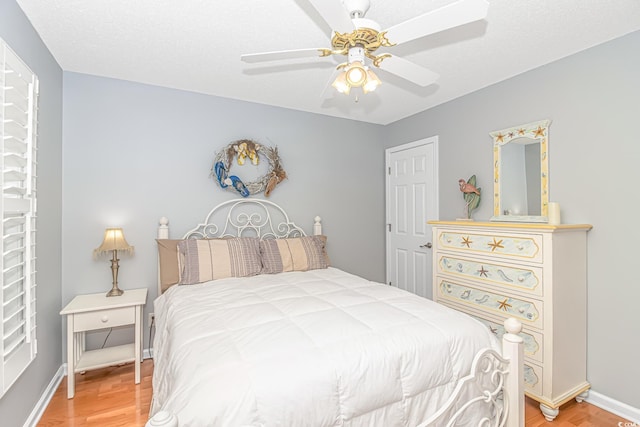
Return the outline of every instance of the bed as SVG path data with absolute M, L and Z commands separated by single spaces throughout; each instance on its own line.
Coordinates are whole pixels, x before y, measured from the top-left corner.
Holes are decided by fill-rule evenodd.
M 419 426 L 490 425 L 524 426 L 524 395 L 523 390 L 521 325 L 514 319 L 507 320 L 502 345 L 486 327 L 466 315 L 397 288 L 369 281 L 330 266 L 320 218 L 316 217 L 311 236 L 293 222 L 281 207 L 267 200 L 230 200 L 215 207 L 202 222 L 179 239 L 169 240 L 168 219 L 162 218 L 159 229 L 159 296 L 154 302 L 155 318 L 153 396 L 148 427 L 203 426 Z

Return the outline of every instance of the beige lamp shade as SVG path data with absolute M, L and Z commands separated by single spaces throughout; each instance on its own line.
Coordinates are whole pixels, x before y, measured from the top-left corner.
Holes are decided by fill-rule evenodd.
M 122 228 L 106 228 L 104 236 L 103 241 L 99 247 L 94 250 L 94 255 L 99 255 L 106 252 L 115 251 L 126 251 L 130 254 L 133 253 L 134 247 L 128 244 L 124 236 Z

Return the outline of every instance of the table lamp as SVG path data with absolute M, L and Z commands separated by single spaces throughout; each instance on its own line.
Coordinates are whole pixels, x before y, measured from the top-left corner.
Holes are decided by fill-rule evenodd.
M 117 251 L 125 251 L 132 255 L 134 248 L 128 244 L 124 236 L 122 228 L 106 228 L 103 241 L 99 247 L 94 250 L 94 257 L 112 251 L 111 267 L 113 280 L 112 285 L 112 289 L 105 295 L 108 297 L 123 295 L 124 291 L 118 288 L 118 279 L 119 260 L 117 257 Z

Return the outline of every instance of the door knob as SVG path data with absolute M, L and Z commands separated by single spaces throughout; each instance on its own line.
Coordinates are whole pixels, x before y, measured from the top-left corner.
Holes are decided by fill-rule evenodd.
M 428 248 L 428 249 L 432 248 L 432 243 L 430 242 L 427 243 L 423 245 L 420 245 L 420 247 L 424 248 Z

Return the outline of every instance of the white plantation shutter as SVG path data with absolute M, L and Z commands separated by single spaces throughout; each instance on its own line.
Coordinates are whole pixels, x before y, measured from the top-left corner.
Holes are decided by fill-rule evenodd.
M 0 257 L 1 284 L 0 303 L 0 355 L 1 359 L 0 374 L 0 396 L 2 396 L 35 357 L 36 351 L 36 255 L 35 247 L 36 225 L 36 145 L 38 78 L 0 38 L 0 119 L 1 151 L 0 161 L 1 171 L 0 180 L 2 191 L 0 233 L 2 237 L 2 253 Z

